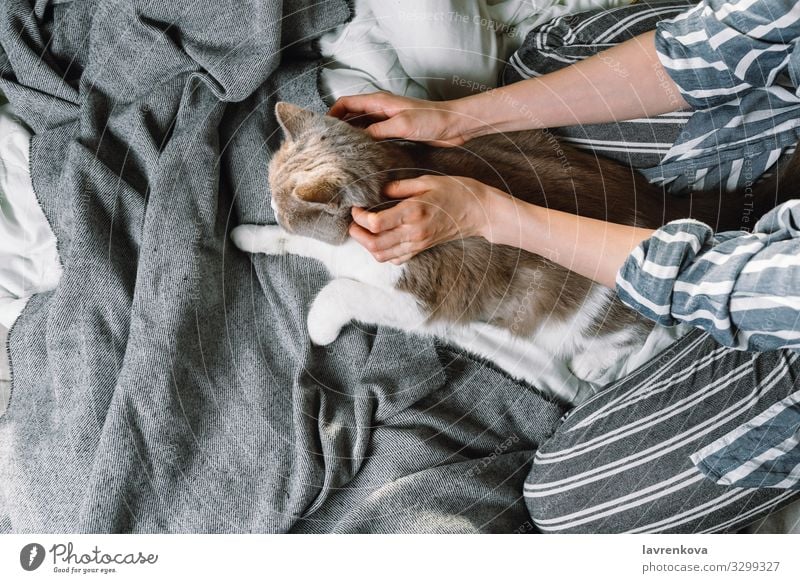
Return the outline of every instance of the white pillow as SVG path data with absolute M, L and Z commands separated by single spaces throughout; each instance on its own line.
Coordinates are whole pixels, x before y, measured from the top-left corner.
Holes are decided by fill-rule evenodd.
M 467 2 L 463 0 L 438 0 L 395 2 L 380 0 L 356 0 L 354 20 L 320 38 L 320 50 L 329 60 L 321 74 L 322 88 L 328 103 L 343 95 L 385 90 L 398 94 L 437 100 L 457 98 L 494 87 L 507 60 L 520 45 L 530 30 L 561 15 L 596 8 L 629 4 L 631 0 L 496 0 L 488 2 Z

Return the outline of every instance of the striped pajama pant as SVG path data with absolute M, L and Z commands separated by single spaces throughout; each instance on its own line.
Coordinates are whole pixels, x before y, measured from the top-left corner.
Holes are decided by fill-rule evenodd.
M 606 388 L 566 415 L 560 428 L 539 448 L 525 486 L 525 499 L 534 523 L 544 533 L 610 532 L 662 532 L 683 533 L 735 531 L 800 497 L 800 491 L 775 488 L 743 488 L 718 484 L 695 467 L 689 456 L 741 427 L 768 408 L 800 390 L 800 356 L 794 352 L 751 353 L 724 348 L 700 331 L 694 331 L 631 375 Z M 560 17 L 530 33 L 503 71 L 501 85 L 550 73 L 654 28 L 661 19 L 674 17 L 696 3 L 690 0 L 648 1 L 609 10 L 596 10 Z M 689 119 L 691 112 L 677 112 L 650 119 L 558 129 L 563 140 L 637 168 L 658 167 Z M 672 177 L 671 187 L 682 193 L 708 172 L 728 172 L 717 165 L 710 169 L 698 166 L 694 173 Z M 612 60 L 605 63 L 624 77 L 627 71 Z
M 785 397 L 800 391 L 800 353 L 788 351 L 758 353 L 738 351 L 721 346 L 701 331 L 693 331 L 633 374 L 609 386 L 567 414 L 554 435 L 539 448 L 525 487 L 526 503 L 536 526 L 545 533 L 611 532 L 646 533 L 699 533 L 735 531 L 800 497 L 800 491 L 775 488 L 743 488 L 719 485 L 698 470 L 689 456 L 737 428 Z

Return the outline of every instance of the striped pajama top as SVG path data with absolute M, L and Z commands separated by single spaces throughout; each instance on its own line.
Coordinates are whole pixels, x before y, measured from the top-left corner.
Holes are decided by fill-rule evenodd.
M 684 132 L 663 161 L 664 173 L 674 176 L 676 164 L 716 166 L 732 188 L 759 175 L 776 161 L 783 150 L 797 142 L 800 123 L 800 54 L 794 48 L 800 38 L 800 2 L 788 0 L 706 0 L 675 18 L 659 23 L 655 44 L 659 57 L 685 99 L 696 111 Z M 680 220 L 667 224 L 633 251 L 617 275 L 617 288 L 621 300 L 647 317 L 667 326 L 683 322 L 702 328 L 724 345 L 743 350 L 800 350 L 800 192 L 797 198 L 770 211 L 748 232 L 713 233 L 708 226 L 693 220 Z M 729 467 L 727 475 L 736 476 L 735 486 L 800 489 L 800 389 L 763 414 L 691 457 L 701 472 L 710 467 Z
M 662 64 L 679 89 L 682 97 L 695 111 L 658 165 L 641 172 L 652 181 L 667 184 L 671 192 L 709 190 L 721 184 L 728 191 L 741 189 L 750 185 L 800 140 L 800 98 L 796 89 L 800 83 L 800 53 L 794 51 L 795 42 L 800 36 L 800 4 L 794 0 L 707 0 L 674 18 L 659 22 L 657 26 L 656 48 Z

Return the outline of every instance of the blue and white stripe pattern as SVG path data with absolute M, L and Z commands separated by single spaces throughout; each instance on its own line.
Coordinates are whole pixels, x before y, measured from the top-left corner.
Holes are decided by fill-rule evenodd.
M 593 56 L 606 49 L 654 29 L 661 20 L 677 16 L 696 4 L 690 0 L 670 0 L 651 3 L 642 2 L 608 9 L 595 9 L 575 14 L 566 14 L 531 30 L 518 50 L 510 59 L 501 80 L 504 85 L 548 74 Z M 625 120 L 609 123 L 553 128 L 554 132 L 563 140 L 578 148 L 586 149 L 600 156 L 616 160 L 627 166 L 642 169 L 657 166 L 668 152 L 694 112 L 688 111 L 674 111 L 650 118 Z M 624 81 L 630 74 L 620 62 L 605 60 L 606 64 Z
M 691 459 L 704 474 L 714 479 L 717 484 L 738 487 L 746 486 L 756 483 L 761 487 L 800 489 L 800 402 L 800 390 L 777 403 L 746 424 L 692 455 Z
M 657 27 L 656 48 L 662 63 L 684 98 L 696 111 L 659 165 L 642 172 L 652 181 L 669 184 L 670 191 L 709 190 L 720 185 L 729 191 L 749 186 L 768 169 L 800 139 L 800 100 L 797 87 L 800 80 L 800 53 L 794 50 L 800 31 L 800 3 L 792 0 L 705 0 L 693 8 L 671 19 L 660 22 Z
M 800 122 L 800 99 L 797 88 L 800 77 L 800 55 L 793 50 L 800 35 L 800 2 L 789 0 L 708 0 L 657 27 L 656 44 L 660 59 L 688 104 L 697 109 L 657 171 L 665 180 L 681 177 L 699 191 L 698 172 L 708 188 L 721 183 L 729 190 L 747 188 L 798 141 Z M 757 223 L 752 232 L 713 233 L 709 226 L 690 220 L 673 221 L 657 231 L 631 254 L 617 276 L 619 298 L 642 314 L 666 326 L 684 322 L 705 330 L 722 345 L 744 350 L 800 350 L 800 200 L 792 200 L 772 210 Z M 718 484 L 742 488 L 761 487 L 800 489 L 800 390 L 692 455 L 694 466 Z
M 617 276 L 617 290 L 622 301 L 654 321 L 667 326 L 684 322 L 706 330 L 721 344 L 744 350 L 800 349 L 800 200 L 792 200 L 772 210 L 759 221 L 752 232 L 725 232 L 715 236 L 708 225 L 692 220 L 673 221 L 657 231 L 630 255 Z
M 721 344 L 735 348 L 760 351 L 782 349 L 800 353 L 800 200 L 792 200 L 772 210 L 757 223 L 752 233 L 730 232 L 714 235 L 710 227 L 693 220 L 674 221 L 657 231 L 630 255 L 617 277 L 617 290 L 623 302 L 663 325 L 685 322 L 706 330 Z M 799 390 L 693 455 L 692 460 L 698 469 L 721 485 L 800 489 L 800 394 Z M 799 386 L 800 378 L 794 372 L 786 371 Z
M 694 533 L 734 531 L 799 497 L 797 434 L 800 411 L 795 407 L 800 401 L 800 353 L 793 351 L 746 352 L 718 345 L 714 339 L 696 329 L 632 374 L 607 387 L 570 411 L 553 436 L 538 448 L 523 494 L 536 525 L 542 532 L 561 533 L 600 532 L 655 533 Z

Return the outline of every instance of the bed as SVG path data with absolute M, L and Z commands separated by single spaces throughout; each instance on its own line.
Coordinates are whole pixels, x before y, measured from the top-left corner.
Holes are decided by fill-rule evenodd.
M 12 327 L 16 390 L 0 431 L 5 463 L 1 469 L 0 524 L 16 531 L 333 532 L 512 532 L 528 521 L 519 497 L 526 466 L 539 441 L 550 432 L 567 407 L 587 394 L 565 370 L 542 354 L 520 354 L 542 370 L 535 387 L 516 381 L 465 351 L 382 331 L 350 331 L 333 354 L 309 347 L 301 327 L 303 309 L 323 281 L 321 270 L 307 262 L 238 257 L 225 242 L 228 223 L 273 221 L 264 193 L 264 159 L 279 137 L 267 112 L 278 96 L 319 108 L 315 87 L 328 104 L 341 95 L 382 89 L 427 98 L 449 98 L 493 87 L 505 61 L 532 27 L 567 12 L 619 2 L 508 0 L 494 3 L 428 2 L 424 11 L 395 3 L 357 0 L 352 20 L 344 2 L 286 25 L 297 38 L 297 66 L 257 60 L 200 33 L 179 43 L 196 62 L 188 62 L 158 31 L 177 14 L 135 6 L 146 16 L 134 33 L 172 58 L 162 70 L 140 73 L 135 85 L 122 75 L 92 69 L 92 55 L 75 46 L 73 33 L 63 34 L 62 56 L 77 52 L 100 89 L 93 106 L 77 115 L 78 92 L 68 73 L 55 91 L 44 76 L 11 85 L 17 98 L 32 87 L 43 100 L 18 113 L 33 125 L 33 178 L 28 171 L 28 128 L 5 109 L 0 120 L 3 191 L 15 210 L 2 218 L 17 247 L 5 249 L 15 273 L 0 273 L 0 342 Z M 613 373 L 623 375 L 662 350 L 679 331 L 661 330 L 638 356 Z M 63 1 L 52 6 L 56 32 L 81 21 L 83 9 Z M 303 36 L 292 31 L 323 30 L 318 45 L 326 61 L 322 69 L 303 52 Z M 800 504 L 752 529 L 787 531 L 797 526 Z M 243 65 L 271 71 L 265 88 L 242 87 Z M 0 352 L 0 410 L 4 410 L 11 388 L 9 362 Z M 93 37 L 106 43 L 119 17 L 101 11 Z M 119 64 L 144 57 L 133 43 L 123 46 Z M 158 112 L 163 105 L 185 125 L 169 128 Z M 56 468 L 73 478 L 68 486 L 43 478 Z M 137 91 L 162 75 L 165 88 L 151 95 Z M 81 133 L 78 148 L 62 133 L 78 121 Z M 53 159 L 75 164 L 49 172 L 35 169 Z M 10 52 L 7 66 L 26 62 L 23 55 Z M 127 139 L 131 130 L 143 131 L 150 140 Z M 102 296 L 102 303 L 85 300 L 88 288 Z M 60 120 L 42 119 L 46 108 L 54 108 Z M 122 147 L 132 156 L 121 161 L 114 153 Z M 95 131 L 101 123 L 110 129 L 108 137 Z M 79 197 L 66 202 L 61 187 Z M 193 91 L 168 85 L 178 79 Z

